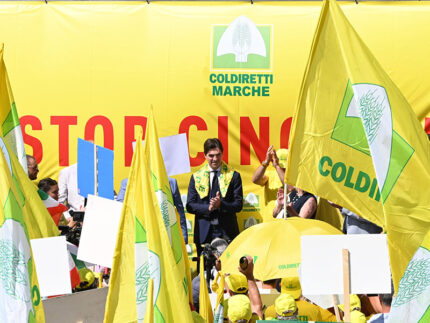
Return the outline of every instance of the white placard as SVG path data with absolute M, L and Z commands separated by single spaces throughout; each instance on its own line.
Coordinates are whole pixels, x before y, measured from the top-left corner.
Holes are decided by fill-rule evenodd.
M 185 132 L 174 136 L 163 137 L 159 139 L 160 144 L 160 148 L 162 153 L 165 165 L 168 176 L 170 176 L 187 173 L 191 172 L 190 164 L 188 146 L 187 138 Z
M 88 194 L 88 198 L 77 257 L 80 260 L 107 267 L 112 269 L 112 264 L 121 214 L 123 204 L 119 202 L 104 198 Z
M 163 158 L 166 170 L 168 176 L 172 176 L 180 174 L 189 173 L 191 170 L 190 166 L 188 144 L 186 134 L 182 133 L 181 134 L 159 138 L 160 148 Z M 133 142 L 133 151 L 134 151 L 136 142 Z
M 68 294 L 72 293 L 71 289 L 70 272 L 69 268 L 68 255 L 65 236 L 60 236 L 56 237 L 53 237 L 31 240 L 31 246 L 36 269 L 40 292 L 41 296 L 44 297 L 56 295 Z
M 335 294 L 343 294 L 343 280 L 342 249 L 348 249 L 350 253 L 350 271 L 351 293 L 356 294 L 370 294 L 391 293 L 391 276 L 386 235 L 382 234 L 364 234 L 360 235 L 327 235 L 301 236 L 301 281 L 302 291 L 304 295 L 309 294 L 324 295 Z

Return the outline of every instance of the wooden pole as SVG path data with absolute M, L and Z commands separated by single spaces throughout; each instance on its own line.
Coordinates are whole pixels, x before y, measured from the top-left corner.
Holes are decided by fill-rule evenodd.
M 344 322 L 350 322 L 350 279 L 349 250 L 347 249 L 343 249 L 342 251 L 343 265 L 343 276 L 344 298 Z
M 332 295 L 332 297 L 334 308 L 335 313 L 337 322 L 341 322 L 340 312 L 339 311 L 338 304 L 338 300 L 337 295 Z

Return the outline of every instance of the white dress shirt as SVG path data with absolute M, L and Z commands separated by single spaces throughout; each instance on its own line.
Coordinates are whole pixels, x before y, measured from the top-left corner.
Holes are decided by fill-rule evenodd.
M 61 170 L 59 174 L 58 187 L 59 185 L 59 202 L 63 203 L 67 202 L 68 207 L 75 211 L 77 211 L 84 207 L 84 203 L 85 199 L 78 194 L 77 171 L 77 164 L 74 164 Z

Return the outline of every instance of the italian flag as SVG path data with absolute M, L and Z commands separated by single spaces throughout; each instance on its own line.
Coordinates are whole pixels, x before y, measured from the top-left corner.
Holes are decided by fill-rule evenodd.
M 82 268 L 86 268 L 85 263 L 77 259 L 77 255 L 78 247 L 68 242 L 67 241 L 67 246 L 69 257 L 69 265 L 71 281 L 72 289 L 73 289 L 81 283 L 80 276 L 78 270 Z
M 57 226 L 58 226 L 60 220 L 63 213 L 64 212 L 68 210 L 68 208 L 63 204 L 62 204 L 55 200 L 51 197 L 45 192 L 39 189 L 38 193 L 44 204 L 51 216 Z

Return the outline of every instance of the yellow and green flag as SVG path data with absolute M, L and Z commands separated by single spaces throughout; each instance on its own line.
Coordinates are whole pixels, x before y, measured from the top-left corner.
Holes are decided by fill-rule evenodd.
M 30 245 L 30 239 L 44 236 L 41 230 L 34 231 L 32 227 L 38 228 L 38 218 L 34 218 L 22 185 L 22 179 L 29 181 L 23 170 L 11 149 L 0 135 L 0 179 L 0 201 L 1 205 L 0 212 L 0 322 L 45 322 L 44 312 L 39 290 L 35 266 Z
M 180 272 L 184 279 L 184 284 L 189 284 L 187 277 L 185 260 L 184 258 L 182 244 L 183 237 L 181 233 L 180 224 L 177 220 L 176 211 L 174 204 L 167 173 L 164 163 L 159 143 L 159 139 L 153 114 L 153 111 L 151 107 L 147 123 L 146 137 L 144 147 L 144 152 L 147 162 L 146 166 L 150 171 L 152 178 L 152 189 L 155 193 L 168 236 L 174 256 L 174 258 Z M 186 286 L 187 290 L 188 292 L 188 286 Z
M 13 151 L 24 169 L 27 173 L 27 165 L 25 149 L 23 138 L 18 115 L 9 80 L 3 57 L 4 49 L 4 45 L 1 43 L 0 50 L 0 133 Z
M 184 271 L 178 265 L 182 260 L 182 248 L 179 243 L 179 258 L 175 253 L 170 241 L 174 241 L 174 231 L 169 235 L 165 221 L 170 220 L 167 216 L 165 208 L 170 208 L 166 203 L 170 203 L 168 199 L 160 206 L 160 194 L 168 195 L 167 191 L 157 192 L 156 187 L 162 187 L 151 167 L 143 148 L 141 135 L 139 136 L 133 158 L 124 204 L 113 264 L 110 287 L 106 305 L 105 322 L 143 322 L 147 307 L 149 278 L 153 279 L 153 312 L 154 322 L 192 322 L 192 317 L 187 295 L 188 291 L 187 282 Z M 147 141 L 149 141 L 152 133 L 149 126 L 147 134 Z
M 392 273 L 396 289 L 403 272 L 430 226 L 430 196 L 426 191 L 430 178 L 430 164 L 428 139 L 409 104 L 352 27 L 335 1 L 326 0 L 323 5 L 304 78 L 293 124 L 286 182 L 339 204 L 384 228 L 387 232 Z
M 199 314 L 205 319 L 207 323 L 213 323 L 214 321 L 214 317 L 210 300 L 209 295 L 207 284 L 205 276 L 204 263 L 204 258 L 202 254 L 200 257 L 200 274 L 199 297 Z
M 409 263 L 405 272 L 400 282 L 398 292 L 392 303 L 388 322 L 392 323 L 415 322 L 423 323 L 430 322 L 430 263 L 430 232 L 429 230 L 415 254 Z
M 188 293 L 188 299 L 190 304 L 193 304 L 192 287 L 191 269 L 189 261 L 188 254 L 186 247 L 185 241 L 184 240 L 181 226 L 179 224 L 179 229 L 180 233 L 182 250 L 182 254 L 184 261 L 185 272 L 187 281 Z M 180 216 L 177 210 L 176 211 L 176 215 L 177 223 L 180 223 Z
M 220 272 L 218 272 L 217 276 L 211 286 L 213 291 L 217 293 L 217 301 L 216 306 L 214 312 L 214 322 L 217 323 L 223 323 L 224 321 L 224 302 L 225 304 L 224 297 L 225 277 L 224 273 Z M 218 279 L 219 278 L 220 278 L 220 282 L 219 284 L 217 283 Z

